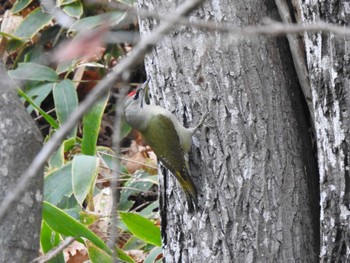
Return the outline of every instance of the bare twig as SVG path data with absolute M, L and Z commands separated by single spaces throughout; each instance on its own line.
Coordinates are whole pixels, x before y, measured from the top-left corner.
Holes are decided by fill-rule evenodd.
M 109 182 L 113 180 L 116 180 L 112 177 L 106 177 L 108 178 L 98 179 L 95 181 L 98 183 Z M 138 182 L 150 182 L 155 183 L 152 180 L 139 178 L 135 178 L 133 177 L 134 180 Z M 130 178 L 125 178 L 127 179 L 117 179 L 117 182 L 126 182 L 130 180 Z M 125 186 L 121 187 L 119 188 L 121 189 L 125 188 L 123 187 Z
M 121 75 L 124 72 L 132 66 L 141 62 L 148 51 L 155 46 L 180 18 L 187 15 L 201 4 L 204 0 L 188 0 L 179 6 L 172 16 L 172 19 L 163 23 L 150 34 L 142 38 L 138 45 L 134 48 L 130 54 L 123 59 L 115 66 L 113 71 L 100 81 L 79 106 L 77 110 L 73 112 L 70 117 L 56 132 L 37 155 L 27 170 L 23 173 L 18 181 L 16 188 L 9 192 L 0 205 L 0 222 L 5 216 L 9 208 L 16 204 L 21 197 L 29 183 L 30 180 L 36 176 L 39 170 L 43 167 L 50 156 L 57 148 L 66 135 L 90 108 L 97 101 L 111 88 L 113 84 Z
M 304 51 L 303 51 L 300 40 L 296 34 L 287 34 L 287 37 L 293 60 L 296 71 L 299 81 L 302 90 L 309 109 L 311 120 L 311 124 L 314 125 L 314 119 L 315 121 L 314 113 L 314 109 L 312 101 L 311 87 L 307 68 L 306 63 Z M 275 0 L 281 18 L 284 23 L 291 23 L 292 21 L 288 5 L 285 0 Z
M 47 253 L 41 256 L 36 258 L 29 263 L 44 263 L 52 259 L 56 256 L 72 243 L 75 239 L 76 238 L 71 237 L 67 237 L 66 239 L 62 241 L 59 245 L 51 250 Z
M 57 109 L 54 108 L 45 112 L 47 114 L 49 114 L 55 111 Z M 34 121 L 38 121 L 39 119 L 43 118 L 43 115 L 39 115 L 38 117 L 34 118 Z
M 256 25 L 241 27 L 237 27 L 233 25 L 227 24 L 223 24 L 212 22 L 193 22 L 184 18 L 179 20 L 178 24 L 187 25 L 207 30 L 225 33 L 242 38 L 253 36 L 261 35 L 268 36 L 280 36 L 288 34 L 310 32 L 329 32 L 333 33 L 337 35 L 346 36 L 350 36 L 350 29 L 345 27 L 327 23 L 322 21 L 316 22 L 312 24 L 301 24 L 281 23 L 276 21 L 270 20 L 265 20 L 268 22 L 263 25 Z M 167 19 L 162 17 L 161 17 L 163 19 Z
M 125 96 L 126 91 L 129 85 L 127 85 L 126 80 L 124 80 L 122 86 L 117 103 L 117 106 L 115 110 L 115 117 L 113 133 L 113 149 L 117 156 L 120 154 L 121 129 L 122 118 L 123 110 L 123 103 Z M 117 210 L 119 196 L 118 185 L 117 178 L 118 180 L 118 172 L 120 169 L 120 162 L 118 158 L 114 158 L 113 161 L 113 166 L 112 179 L 110 183 L 112 192 L 112 213 L 116 212 Z M 118 235 L 117 226 L 118 221 L 117 216 L 112 216 L 110 220 L 110 228 L 109 226 L 110 235 L 108 245 L 111 249 L 113 253 L 113 262 L 117 262 L 117 258 L 116 251 L 114 248 L 117 242 Z M 129 74 L 124 74 L 124 78 L 129 79 Z
M 154 194 L 154 192 L 141 189 L 133 187 L 129 187 L 123 186 L 121 187 L 117 187 L 114 189 L 123 190 L 133 190 L 133 191 L 145 193 L 150 194 Z
M 158 169 L 158 167 L 156 166 L 151 165 L 131 159 L 132 158 L 127 158 L 119 156 L 119 157 L 113 154 L 111 154 L 103 152 L 99 152 L 99 154 L 109 156 L 115 158 L 117 158 L 121 160 L 134 163 L 139 164 L 143 166 L 148 167 L 154 169 Z
M 59 25 L 64 28 L 69 28 L 75 21 L 75 20 L 64 12 L 61 8 L 57 6 L 53 0 L 41 0 L 41 5 L 44 9 L 46 13 L 47 12 L 51 14 Z
M 327 32 L 342 36 L 350 36 L 350 28 L 320 21 L 310 24 L 293 24 L 291 19 L 286 19 L 285 11 L 282 11 L 282 3 L 280 0 L 276 0 L 276 4 L 279 4 L 279 12 L 284 12 L 280 14 L 284 23 L 270 20 L 263 25 L 255 25 L 240 27 L 227 23 L 224 24 L 212 21 L 191 21 L 186 17 L 181 17 L 176 21 L 176 25 L 181 25 L 195 27 L 203 29 L 203 30 L 227 33 L 233 36 L 238 36 L 239 38 L 243 38 L 260 35 L 273 36 L 277 36 L 296 33 L 313 32 Z M 137 15 L 142 18 L 152 18 L 164 21 L 170 21 L 173 19 L 169 16 L 161 15 L 155 11 L 150 11 L 141 9 L 137 9 L 129 5 L 100 0 L 91 0 L 85 2 L 92 3 L 105 4 L 113 8 L 127 12 L 132 15 Z

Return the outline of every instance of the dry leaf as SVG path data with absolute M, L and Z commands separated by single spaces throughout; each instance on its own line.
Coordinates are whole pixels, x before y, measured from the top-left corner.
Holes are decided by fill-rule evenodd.
M 135 262 L 140 263 L 144 262 L 145 258 L 146 258 L 147 254 L 145 254 L 143 250 L 127 250 L 129 251 L 125 251 L 129 256 L 133 258 Z
M 10 35 L 14 33 L 15 30 L 21 22 L 22 22 L 23 18 L 22 16 L 12 14 L 9 9 L 7 10 L 4 15 L 2 20 L 1 25 L 0 31 L 4 33 L 10 34 Z M 2 61 L 5 63 L 9 54 L 5 54 L 5 52 L 8 40 L 6 37 L 1 37 L 0 35 L 0 56 L 2 57 Z
M 84 245 L 77 241 L 75 241 L 70 245 L 63 251 L 64 255 L 65 262 L 70 263 L 81 263 L 89 259 L 87 249 Z
M 106 241 L 108 234 L 108 228 L 110 221 L 110 216 L 112 213 L 112 206 L 113 202 L 112 193 L 111 189 L 109 187 L 101 190 L 99 194 L 97 194 L 94 198 L 95 210 L 94 212 L 98 214 L 101 218 L 98 220 L 90 226 L 89 227 L 93 232 L 97 234 L 100 238 Z

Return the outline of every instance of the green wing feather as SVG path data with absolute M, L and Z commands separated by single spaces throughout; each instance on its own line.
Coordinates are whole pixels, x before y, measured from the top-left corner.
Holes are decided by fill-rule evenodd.
M 147 142 L 164 166 L 171 171 L 171 173 L 175 176 L 185 193 L 190 212 L 193 210 L 193 205 L 197 206 L 197 190 L 191 178 L 191 177 L 187 162 L 184 155 L 177 132 L 171 119 L 163 115 L 159 114 L 151 118 L 146 129 L 141 132 Z M 162 134 L 162 136 L 158 135 Z

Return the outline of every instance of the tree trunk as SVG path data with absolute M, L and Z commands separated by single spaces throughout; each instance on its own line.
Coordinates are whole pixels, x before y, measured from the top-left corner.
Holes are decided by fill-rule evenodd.
M 199 211 L 193 214 L 187 214 L 184 195 L 173 177 L 166 174 L 161 180 L 162 192 L 162 226 L 165 262 L 317 262 L 319 253 L 319 216 L 318 173 L 311 142 L 309 118 L 294 69 L 286 39 L 261 37 L 246 39 L 235 39 L 220 33 L 179 26 L 146 58 L 146 70 L 151 78 L 152 97 L 160 104 L 176 114 L 184 124 L 192 127 L 208 109 L 210 114 L 204 126 L 196 133 L 190 157 L 192 174 L 199 191 Z M 191 21 L 204 20 L 231 23 L 238 26 L 261 24 L 264 17 L 280 20 L 274 1 L 225 1 L 211 0 L 192 15 Z M 153 0 L 139 0 L 139 7 L 167 16 L 171 15 L 177 1 Z M 160 22 L 152 19 L 140 20 L 141 33 L 145 34 Z
M 335 36 L 331 33 L 304 34 L 307 63 L 310 76 L 315 117 L 315 126 L 320 178 L 321 198 L 321 262 L 350 262 L 350 187 L 349 160 L 350 140 L 349 136 L 350 124 L 349 114 L 350 100 L 350 58 L 350 40 L 343 37 Z M 300 22 L 308 23 L 321 20 L 326 22 L 349 26 L 350 16 L 349 3 L 345 1 L 321 1 L 304 2 L 295 1 L 295 6 L 298 11 Z
M 8 194 L 10 194 L 21 174 L 23 173 L 42 146 L 42 139 L 40 133 L 29 114 L 26 112 L 15 91 L 15 87 L 7 77 L 5 69 L 0 64 L 0 118 L 1 122 L 0 127 L 0 204 Z M 41 218 L 41 211 L 43 174 L 41 171 L 36 178 L 32 180 L 23 196 L 18 204 L 14 207 L 11 210 L 0 224 L 0 262 L 29 262 L 38 255 L 39 249 Z

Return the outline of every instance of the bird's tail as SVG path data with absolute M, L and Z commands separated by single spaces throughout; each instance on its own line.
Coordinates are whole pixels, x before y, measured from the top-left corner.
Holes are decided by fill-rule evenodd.
M 178 180 L 185 194 L 188 205 L 189 211 L 191 213 L 195 210 L 197 210 L 198 197 L 197 196 L 197 191 L 196 187 L 191 179 L 189 171 L 187 169 L 183 169 L 183 171 L 179 172 L 178 170 L 176 173 L 176 177 Z

